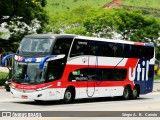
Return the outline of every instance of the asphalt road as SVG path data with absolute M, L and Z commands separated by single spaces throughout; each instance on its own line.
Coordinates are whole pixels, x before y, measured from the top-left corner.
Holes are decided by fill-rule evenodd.
M 112 119 L 116 119 L 116 117 L 114 117 L 113 118 L 114 114 L 116 116 L 116 111 L 156 111 L 160 111 L 160 92 L 154 92 L 146 95 L 142 95 L 136 100 L 129 100 L 125 101 L 120 99 L 121 98 L 107 98 L 89 99 L 77 100 L 74 102 L 70 104 L 63 104 L 63 102 L 59 101 L 50 101 L 42 103 L 37 103 L 31 100 L 26 100 L 22 99 L 14 98 L 11 97 L 9 92 L 7 92 L 3 89 L 0 89 L 0 111 L 58 111 L 57 117 L 58 116 L 63 116 L 64 112 L 62 111 L 82 111 L 82 113 L 85 113 L 84 111 L 113 111 L 112 113 L 94 112 L 86 112 L 86 114 L 89 114 L 89 116 L 97 116 L 95 117 L 91 117 L 87 118 L 87 120 L 93 118 L 91 119 L 96 119 L 97 117 L 101 117 L 99 118 L 102 119 L 106 120 L 106 116 L 111 114 L 112 115 Z M 66 119 L 66 117 L 60 117 L 48 118 L 46 119 L 48 120 L 56 119 L 54 120 L 68 119 L 76 119 L 72 117 L 71 118 L 67 118 L 71 116 L 73 115 L 69 115 Z M 47 118 L 34 118 L 37 120 L 45 119 Z M 84 118 L 75 118 L 78 119 L 85 119 L 86 117 L 82 117 Z M 120 116 L 123 117 L 128 117 L 126 116 Z M 33 118 L 31 118 L 29 119 L 33 119 Z
M 36 103 L 35 101 L 22 99 L 17 98 L 13 98 L 11 97 L 9 92 L 7 92 L 3 89 L 0 89 L 0 111 L 4 110 L 7 111 L 12 111 L 17 110 L 22 111 L 20 110 L 33 111 L 42 111 L 40 110 L 49 111 L 155 111 L 160 111 L 160 92 L 154 92 L 146 95 L 142 95 L 136 100 L 128 100 L 126 101 L 119 98 L 105 98 L 87 99 L 77 100 L 70 104 L 65 104 L 61 101 L 51 101 L 40 103 Z

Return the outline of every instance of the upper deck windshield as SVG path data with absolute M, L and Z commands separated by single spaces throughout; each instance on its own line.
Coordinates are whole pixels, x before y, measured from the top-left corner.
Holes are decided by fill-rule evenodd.
M 43 38 L 24 38 L 21 43 L 18 49 L 17 53 L 19 54 L 28 55 L 30 54 L 35 55 L 33 54 L 44 55 L 49 54 L 51 52 L 52 44 L 54 40 L 53 39 Z

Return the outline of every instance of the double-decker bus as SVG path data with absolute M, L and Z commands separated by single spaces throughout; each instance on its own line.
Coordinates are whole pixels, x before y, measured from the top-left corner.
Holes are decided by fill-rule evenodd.
M 62 34 L 55 35 L 51 34 L 39 34 L 35 35 L 28 35 L 23 38 L 16 53 L 5 56 L 2 61 L 3 66 L 7 58 L 14 57 L 14 63 L 11 87 L 11 94 L 15 97 L 26 99 L 31 99 L 36 101 L 57 100 L 64 100 L 64 102 L 69 103 L 75 99 L 86 98 L 107 97 L 122 96 L 122 98 L 126 100 L 131 99 L 136 99 L 141 94 L 146 94 L 152 92 L 153 87 L 154 67 L 155 58 L 154 57 L 154 45 L 149 43 L 133 42 L 132 41 L 116 40 L 80 36 L 76 35 Z

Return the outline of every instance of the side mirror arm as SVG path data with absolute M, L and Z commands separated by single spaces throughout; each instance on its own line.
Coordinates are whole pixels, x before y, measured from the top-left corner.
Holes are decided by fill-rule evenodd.
M 5 65 L 5 61 L 10 58 L 14 56 L 16 54 L 8 54 L 10 55 L 6 55 L 4 58 L 3 56 L 2 63 L 3 68 Z
M 54 60 L 64 58 L 66 56 L 63 54 L 59 55 L 49 55 L 45 57 L 41 60 L 39 65 L 39 69 L 42 70 L 46 61 L 49 60 L 47 61 L 51 60 Z
M 42 70 L 46 61 L 50 58 L 55 57 L 55 55 L 51 55 L 44 57 L 41 61 L 39 65 L 39 69 Z

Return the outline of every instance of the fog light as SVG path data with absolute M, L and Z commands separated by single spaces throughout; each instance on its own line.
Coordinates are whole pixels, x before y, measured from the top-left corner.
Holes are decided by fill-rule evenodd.
M 42 95 L 43 94 L 39 94 L 38 96 L 37 94 L 37 97 L 41 97 Z

